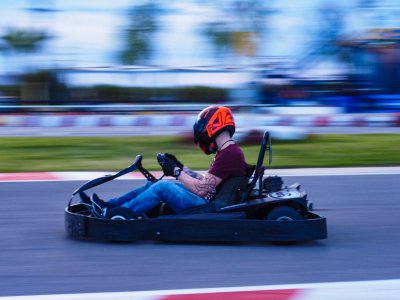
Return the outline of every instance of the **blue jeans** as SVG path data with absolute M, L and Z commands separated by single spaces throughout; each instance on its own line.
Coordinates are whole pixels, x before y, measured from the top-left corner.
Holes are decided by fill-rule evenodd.
M 191 192 L 180 183 L 178 182 L 167 180 L 161 180 L 154 183 L 150 182 L 139 188 L 129 192 L 119 197 L 110 199 L 108 202 L 117 206 L 127 207 L 138 214 L 144 213 L 154 207 L 161 202 L 165 202 L 176 212 L 189 208 L 205 204 L 208 202 L 204 199 Z

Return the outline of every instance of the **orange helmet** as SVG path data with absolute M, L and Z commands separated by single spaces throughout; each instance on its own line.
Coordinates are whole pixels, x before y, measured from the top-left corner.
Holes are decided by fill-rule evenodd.
M 221 106 L 211 106 L 206 108 L 199 113 L 196 121 L 193 127 L 194 135 L 194 142 L 199 145 L 203 152 L 208 155 L 217 151 L 217 146 L 215 140 L 218 135 L 224 130 L 228 130 L 232 138 L 235 131 L 235 124 L 231 110 L 229 108 Z

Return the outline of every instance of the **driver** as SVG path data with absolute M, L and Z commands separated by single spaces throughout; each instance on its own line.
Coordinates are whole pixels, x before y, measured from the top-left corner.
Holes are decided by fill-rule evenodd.
M 149 182 L 143 186 L 118 197 L 113 198 L 107 201 L 103 201 L 94 193 L 90 199 L 92 204 L 92 213 L 98 217 L 106 217 L 109 210 L 116 207 L 123 207 L 128 208 L 138 215 L 143 214 L 162 202 L 167 203 L 172 209 L 176 213 L 189 208 L 205 204 L 213 200 L 218 186 L 227 178 L 237 176 L 245 176 L 247 171 L 247 165 L 242 151 L 232 138 L 235 131 L 235 122 L 231 111 L 228 107 L 220 106 L 210 106 L 200 112 L 193 127 L 194 141 L 206 155 L 216 154 L 208 170 L 204 175 L 194 172 L 183 165 L 174 155 L 166 154 L 167 160 L 161 165 L 165 175 L 175 177 L 178 181 L 162 180 L 154 182 Z

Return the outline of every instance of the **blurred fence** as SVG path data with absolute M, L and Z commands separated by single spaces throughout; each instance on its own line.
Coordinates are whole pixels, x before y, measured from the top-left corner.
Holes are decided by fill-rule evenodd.
M 204 103 L 199 104 L 108 104 L 86 105 L 6 105 L 0 106 L 0 113 L 55 113 L 59 112 L 64 113 L 116 113 L 120 114 L 131 113 L 168 113 L 191 112 L 198 112 L 210 105 L 222 105 L 229 106 L 234 111 L 240 111 L 255 112 L 260 109 L 270 108 L 273 105 L 263 104 L 242 104 L 228 103 L 224 104 Z
M 196 118 L 197 114 L 192 112 L 168 114 L 164 112 L 155 114 L 109 114 L 105 113 L 79 114 L 51 113 L 41 114 L 10 114 L 0 115 L 0 127 L 124 127 L 169 127 L 176 128 L 180 127 L 190 130 Z M 284 115 L 261 113 L 238 113 L 234 115 L 238 128 L 243 128 L 256 130 L 270 126 L 316 127 L 400 127 L 400 113 L 378 114 L 341 114 L 321 115 L 317 114 L 313 115 Z

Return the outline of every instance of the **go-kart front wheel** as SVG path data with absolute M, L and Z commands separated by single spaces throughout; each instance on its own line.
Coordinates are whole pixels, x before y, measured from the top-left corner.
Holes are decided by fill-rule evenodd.
M 138 219 L 139 217 L 138 215 L 131 210 L 127 208 L 123 207 L 115 207 L 117 208 L 110 209 L 107 213 L 105 217 L 108 219 L 115 220 L 121 220 Z
M 280 206 L 273 208 L 267 215 L 265 219 L 267 220 L 282 221 L 288 221 L 301 220 L 303 219 L 300 213 L 293 208 L 289 206 Z

